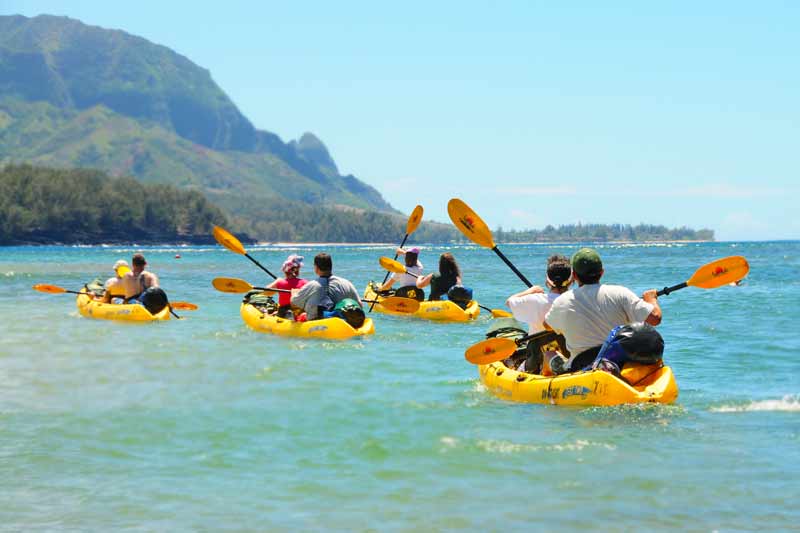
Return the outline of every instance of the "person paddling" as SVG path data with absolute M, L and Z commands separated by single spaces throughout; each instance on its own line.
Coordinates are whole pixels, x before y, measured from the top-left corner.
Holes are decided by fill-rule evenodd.
M 515 319 L 528 324 L 528 334 L 533 334 L 544 330 L 544 318 L 554 302 L 560 295 L 569 290 L 572 283 L 572 272 L 570 261 L 566 256 L 557 254 L 549 257 L 547 261 L 546 272 L 546 286 L 549 292 L 545 293 L 544 289 L 537 285 L 531 287 L 525 290 L 509 296 L 505 303 L 512 313 Z
M 332 259 L 330 255 L 324 252 L 316 255 L 314 259 L 314 269 L 319 279 L 308 281 L 302 288 L 293 290 L 293 294 L 290 302 L 292 306 L 304 309 L 307 321 L 334 316 L 335 309 L 340 302 L 349 299 L 353 301 L 356 307 L 362 308 L 360 297 L 356 289 L 350 281 L 332 274 Z
M 133 300 L 140 300 L 141 296 L 148 288 L 159 288 L 159 278 L 153 273 L 145 270 L 147 263 L 143 254 L 138 253 L 133 255 L 131 260 L 132 270 L 126 273 L 122 279 L 122 283 L 125 293 L 125 302 L 127 303 Z
M 418 288 L 431 287 L 430 291 L 429 300 L 441 300 L 442 296 L 446 295 L 451 288 L 457 285 L 461 285 L 461 272 L 457 263 L 454 257 L 451 253 L 447 252 L 440 255 L 439 266 L 439 272 L 432 273 L 416 279 L 416 285 Z
M 268 288 L 285 289 L 292 290 L 302 288 L 308 281 L 299 277 L 300 271 L 303 265 L 303 256 L 292 254 L 284 262 L 281 268 L 285 275 L 285 279 L 277 279 L 265 287 Z M 279 305 L 277 315 L 282 318 L 286 318 L 291 310 L 291 294 L 284 292 L 278 293 Z
M 417 279 L 422 275 L 423 269 L 423 265 L 418 259 L 420 251 L 419 247 L 414 247 L 407 250 L 400 248 L 396 250 L 398 255 L 404 255 L 405 265 L 406 272 L 395 272 L 378 290 L 378 292 L 389 290 L 396 281 L 399 286 L 394 296 L 399 296 L 412 298 L 420 300 L 424 300 L 424 291 L 417 288 Z
M 657 300 L 657 291 L 653 289 L 644 292 L 641 298 L 625 287 L 616 285 L 606 285 L 599 283 L 604 271 L 600 256 L 593 248 L 582 248 L 572 258 L 572 276 L 579 286 L 558 297 L 545 317 L 544 327 L 565 335 L 569 358 L 554 358 L 551 362 L 551 368 L 556 374 L 578 371 L 589 365 L 594 361 L 609 333 L 614 327 L 635 322 L 645 322 L 655 327 L 662 321 L 662 312 Z

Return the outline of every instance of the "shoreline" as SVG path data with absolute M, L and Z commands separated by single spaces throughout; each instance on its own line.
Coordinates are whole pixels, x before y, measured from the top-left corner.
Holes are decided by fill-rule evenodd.
M 79 247 L 134 247 L 138 246 L 163 247 L 213 246 L 218 244 L 215 239 L 210 237 L 187 240 L 171 241 L 118 241 L 112 240 L 99 242 L 27 241 L 20 240 L 0 244 L 0 248 L 7 247 L 27 246 L 34 247 L 58 246 Z M 792 242 L 800 239 L 776 239 L 778 240 L 741 241 L 693 240 L 635 241 L 537 241 L 515 242 L 498 242 L 497 244 L 505 246 L 526 245 L 564 245 L 568 246 L 587 245 L 665 245 L 737 242 Z M 329 246 L 333 247 L 356 246 L 387 246 L 396 248 L 399 244 L 391 242 L 275 242 L 242 240 L 247 246 L 270 247 L 318 247 Z M 415 245 L 432 246 L 446 246 L 479 245 L 466 241 L 431 242 L 427 243 L 415 243 Z

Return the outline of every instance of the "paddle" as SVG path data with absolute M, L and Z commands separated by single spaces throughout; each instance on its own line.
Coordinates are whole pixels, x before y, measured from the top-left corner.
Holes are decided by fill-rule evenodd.
M 242 279 L 234 278 L 219 277 L 212 280 L 212 284 L 218 291 L 229 293 L 245 293 L 252 290 L 258 290 L 266 292 L 271 291 L 282 293 L 291 293 L 292 291 L 288 289 L 282 289 L 262 287 L 253 286 L 248 282 Z
M 667 295 L 688 286 L 694 286 L 706 289 L 717 288 L 742 279 L 749 271 L 749 266 L 745 258 L 741 256 L 730 256 L 707 264 L 699 268 L 690 279 L 683 283 L 670 287 L 666 287 L 657 293 L 658 296 Z M 468 348 L 464 354 L 467 361 L 477 364 L 487 364 L 505 359 L 515 352 L 517 346 L 523 342 L 533 339 L 537 336 L 549 333 L 549 331 L 545 331 L 526 336 L 515 341 L 505 338 L 497 338 L 484 340 Z
M 705 289 L 712 289 L 738 281 L 745 277 L 749 271 L 749 265 L 745 258 L 741 256 L 730 256 L 709 263 L 697 269 L 690 279 L 685 282 L 669 287 L 665 287 L 661 290 L 657 292 L 657 296 L 665 295 L 688 286 L 693 286 Z
M 212 284 L 218 291 L 229 293 L 244 293 L 253 290 L 258 290 L 266 292 L 274 291 L 276 292 L 291 293 L 291 290 L 283 289 L 278 289 L 254 286 L 244 280 L 233 278 L 228 278 L 220 277 L 212 280 Z M 417 311 L 419 307 L 419 302 L 413 299 L 398 297 L 390 297 L 380 301 L 376 300 L 362 300 L 362 302 L 375 303 L 379 303 L 387 309 L 395 312 L 408 313 L 413 313 Z
M 406 242 L 410 234 L 412 234 L 418 227 L 421 222 L 423 214 L 423 208 L 421 205 L 417 205 L 412 212 L 407 222 L 406 234 L 398 248 L 402 248 Z M 389 276 L 388 270 L 381 285 L 385 284 Z M 371 311 L 376 303 L 371 303 L 369 311 Z M 397 252 L 394 257 L 395 261 L 399 256 Z
M 65 289 L 59 286 L 47 284 L 37 284 L 32 287 L 37 291 L 46 293 L 55 294 L 67 293 L 80 295 L 84 294 L 88 296 L 89 294 L 85 292 L 75 291 Z M 198 310 L 198 305 L 187 302 L 176 302 L 172 303 L 167 300 L 167 305 L 169 306 L 171 314 L 180 320 L 182 318 L 173 311 L 173 309 L 186 310 Z
M 213 234 L 218 243 L 233 252 L 245 256 L 274 279 L 278 278 L 265 267 L 250 255 L 247 253 L 242 244 L 236 237 L 224 229 L 218 226 L 214 226 Z
M 483 309 L 491 313 L 493 318 L 506 318 L 513 317 L 513 314 L 507 311 L 499 309 L 492 309 L 485 306 L 479 304 L 478 306 Z
M 482 341 L 472 346 L 465 351 L 465 359 L 469 362 L 478 365 L 484 365 L 505 359 L 512 355 L 522 343 L 533 340 L 552 334 L 551 331 L 545 330 L 537 333 L 527 335 L 516 340 L 505 338 L 493 338 Z
M 493 240 L 492 235 L 488 227 L 482 219 L 460 199 L 454 198 L 448 202 L 448 213 L 453 223 L 468 239 L 482 247 L 488 248 L 495 252 L 512 270 L 529 288 L 532 284 L 505 256 L 497 247 Z

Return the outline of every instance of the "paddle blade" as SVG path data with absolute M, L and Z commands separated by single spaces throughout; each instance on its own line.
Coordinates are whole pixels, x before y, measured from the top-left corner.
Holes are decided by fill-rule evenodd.
M 33 286 L 34 290 L 41 292 L 53 294 L 59 294 L 67 292 L 67 290 L 61 287 L 53 285 L 47 284 L 37 284 Z
M 513 314 L 507 311 L 499 309 L 491 309 L 491 313 L 493 318 L 506 318 L 513 317 Z
M 240 255 L 245 255 L 246 252 L 241 242 L 234 236 L 226 230 L 218 226 L 214 226 L 213 231 L 213 235 L 219 244 L 220 244 L 229 250 Z
M 453 198 L 448 203 L 448 213 L 454 225 L 470 240 L 480 246 L 492 249 L 496 248 L 491 232 L 486 224 L 472 209 L 459 199 Z
M 419 301 L 411 298 L 408 298 L 392 296 L 380 300 L 379 304 L 384 308 L 391 311 L 410 314 L 414 313 L 419 309 L 420 305 Z
M 697 270 L 687 282 L 687 285 L 707 289 L 716 288 L 734 282 L 739 281 L 747 275 L 749 271 L 749 265 L 745 258 L 741 256 L 730 256 L 707 264 Z
M 405 273 L 406 269 L 404 265 L 393 259 L 384 256 L 379 258 L 379 262 L 382 268 L 391 272 L 398 273 Z
M 483 365 L 488 364 L 506 359 L 516 351 L 517 345 L 513 340 L 506 338 L 493 338 L 477 343 L 466 350 L 465 355 L 465 359 L 469 362 L 478 365 Z
M 247 282 L 243 280 L 235 278 L 225 278 L 221 277 L 212 279 L 212 284 L 214 288 L 222 292 L 231 293 L 243 293 L 247 292 L 253 288 L 253 286 Z
M 407 224 L 406 235 L 410 235 L 417 229 L 421 222 L 423 214 L 423 208 L 421 205 L 417 205 L 412 212 L 408 220 Z
M 198 309 L 198 305 L 188 302 L 170 302 L 170 306 L 174 309 L 180 310 L 193 311 Z

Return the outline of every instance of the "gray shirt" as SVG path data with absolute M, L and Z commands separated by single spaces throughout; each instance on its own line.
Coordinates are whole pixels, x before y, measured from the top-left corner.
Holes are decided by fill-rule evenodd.
M 591 284 L 578 287 L 559 296 L 553 303 L 545 318 L 546 322 L 557 332 L 565 335 L 567 347 L 571 354 L 570 363 L 579 354 L 587 349 L 602 345 L 612 328 L 620 325 L 644 321 L 655 307 L 638 297 L 630 290 L 622 286 L 612 285 Z
M 327 285 L 327 293 L 330 297 L 334 305 L 342 300 L 346 298 L 350 298 L 360 303 L 360 297 L 354 285 L 348 280 L 333 275 L 327 278 L 327 283 L 324 278 L 319 278 L 305 284 L 291 300 L 291 305 L 297 307 L 304 309 L 307 314 L 307 320 L 313 320 L 319 318 L 319 307 L 325 299 L 326 289 Z

